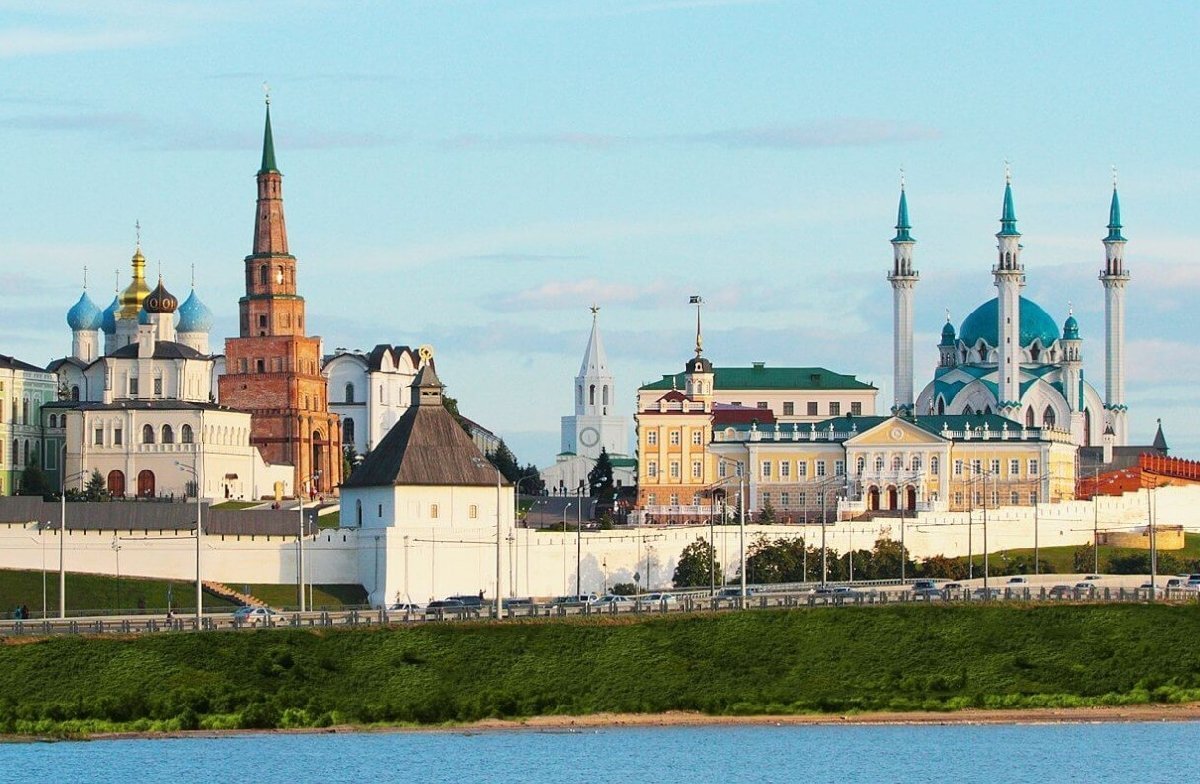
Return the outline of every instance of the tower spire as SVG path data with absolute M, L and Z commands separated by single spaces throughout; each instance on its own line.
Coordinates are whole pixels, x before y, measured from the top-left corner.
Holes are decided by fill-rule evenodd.
M 689 304 L 696 304 L 696 326 L 695 353 L 697 357 L 701 356 L 703 350 L 701 324 L 701 309 L 703 302 L 702 296 L 696 295 L 692 295 L 689 300 Z
M 1113 188 L 1109 211 L 1108 234 L 1103 241 L 1105 249 L 1105 265 L 1099 277 L 1105 292 L 1105 408 L 1109 423 L 1114 431 L 1116 445 L 1128 444 L 1127 406 L 1125 400 L 1125 288 L 1130 278 L 1128 270 L 1124 265 L 1124 252 L 1127 239 L 1123 236 L 1115 168 L 1113 167 Z
M 278 172 L 276 164 L 270 116 L 270 97 L 269 86 L 264 82 L 266 112 L 261 166 L 258 174 L 270 172 Z
M 1005 175 L 1006 183 L 1002 211 L 1000 236 L 1020 236 L 1017 226 L 1017 218 L 1015 214 L 1011 184 L 1011 169 L 1006 161 L 1005 168 Z
M 1021 246 L 1011 187 L 1011 170 L 1006 160 L 1005 167 L 1005 186 L 1000 231 L 995 235 L 998 242 L 998 261 L 993 270 L 994 284 L 998 290 L 997 325 L 997 407 L 1000 414 L 1015 418 L 1021 404 L 1021 393 L 1020 294 L 1025 282 L 1024 268 L 1020 261 Z
M 915 285 L 919 279 L 919 274 L 913 267 L 913 251 L 916 240 L 912 236 L 906 194 L 904 170 L 900 171 L 900 195 L 897 215 L 896 234 L 891 241 L 894 259 L 893 268 L 887 276 L 893 290 L 893 336 L 894 404 L 891 411 L 897 415 L 912 414 L 914 406 L 913 381 L 913 359 L 914 303 Z

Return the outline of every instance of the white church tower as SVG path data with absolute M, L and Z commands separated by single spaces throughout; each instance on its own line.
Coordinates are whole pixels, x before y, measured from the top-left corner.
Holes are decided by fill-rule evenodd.
M 1020 295 L 1025 283 L 1024 268 L 1020 261 L 1020 238 L 1013 203 L 1010 174 L 1007 170 L 1000 231 L 995 235 L 998 242 L 998 262 L 993 270 L 995 286 L 998 290 L 998 316 L 997 381 L 998 413 L 1017 420 L 1020 407 L 1021 350 Z
M 561 432 L 561 451 L 595 459 L 604 448 L 610 456 L 625 455 L 628 449 L 628 419 L 613 414 L 616 396 L 614 380 L 598 327 L 598 306 L 592 306 L 593 321 L 591 331 L 579 372 L 574 381 L 574 415 L 562 417 Z
M 1124 253 L 1126 241 L 1122 234 L 1119 200 L 1114 175 L 1114 184 L 1110 208 L 1109 233 L 1104 240 L 1106 263 L 1099 277 L 1105 291 L 1105 334 L 1106 346 L 1105 407 L 1109 422 L 1113 430 L 1116 445 L 1122 446 L 1128 444 L 1127 407 L 1125 400 L 1125 288 L 1130 278 L 1129 273 L 1124 264 Z
M 894 263 L 892 271 L 887 275 L 893 289 L 894 386 L 894 402 L 892 413 L 897 415 L 914 414 L 913 371 L 913 323 L 915 286 L 920 275 L 913 267 L 913 247 L 916 241 L 911 235 L 904 181 L 902 175 L 901 188 L 895 237 L 890 241 L 893 247 Z

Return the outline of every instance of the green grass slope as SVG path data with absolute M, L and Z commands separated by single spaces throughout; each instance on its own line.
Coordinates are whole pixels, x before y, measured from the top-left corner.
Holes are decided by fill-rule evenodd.
M 651 618 L 446 624 L 348 631 L 277 630 L 157 635 L 133 639 L 63 638 L 0 646 L 0 732 L 68 733 L 123 729 L 327 726 L 332 723 L 428 723 L 549 714 L 691 710 L 727 714 L 1119 704 L 1200 700 L 1200 654 L 1192 645 L 1200 632 L 1200 607 L 1100 604 L 1069 606 L 910 606 L 732 613 Z
M 147 610 L 166 610 L 169 585 L 171 589 L 173 608 L 181 611 L 195 608 L 195 582 L 121 577 L 119 584 L 115 576 L 86 574 L 68 572 L 66 576 L 67 609 L 70 615 L 91 611 L 111 612 L 119 607 L 131 612 L 143 602 Z M 1 569 L 0 574 L 0 618 L 9 618 L 14 608 L 26 604 L 35 618 L 42 616 L 43 574 L 40 570 L 13 570 Z M 46 606 L 50 617 L 57 617 L 59 604 L 57 569 L 46 572 Z M 205 591 L 204 604 L 206 611 L 232 611 L 236 605 Z

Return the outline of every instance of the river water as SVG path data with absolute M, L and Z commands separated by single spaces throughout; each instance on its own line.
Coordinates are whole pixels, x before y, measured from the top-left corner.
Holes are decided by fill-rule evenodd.
M 964 726 L 721 726 L 670 728 L 623 728 L 556 731 L 377 733 L 324 735 L 240 735 L 232 737 L 16 744 L 0 745 L 0 782 L 75 782 L 92 783 L 161 782 L 171 784 L 202 782 L 273 784 L 399 782 L 487 782 L 621 784 L 696 784 L 740 782 L 871 782 L 964 782 L 1029 784 L 1196 781 L 1200 723 L 1146 723 Z

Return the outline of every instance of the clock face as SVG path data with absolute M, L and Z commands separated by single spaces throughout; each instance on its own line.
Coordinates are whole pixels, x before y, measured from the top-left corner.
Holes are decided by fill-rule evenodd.
M 579 438 L 580 442 L 585 446 L 590 447 L 595 446 L 599 441 L 599 433 L 595 428 L 587 427 L 580 431 Z

